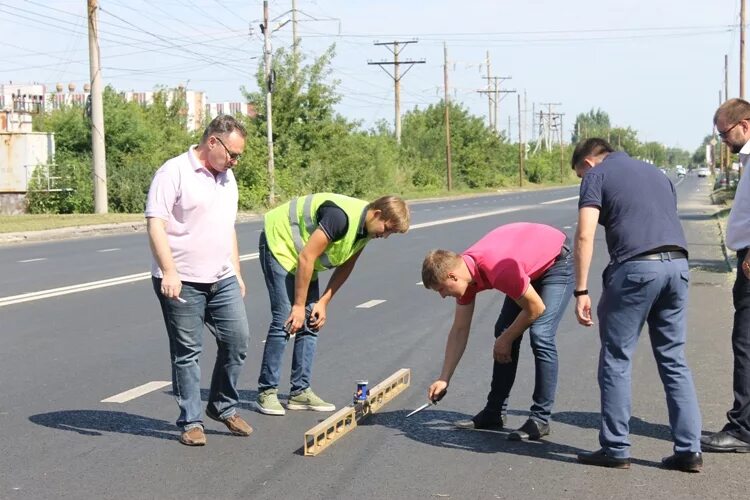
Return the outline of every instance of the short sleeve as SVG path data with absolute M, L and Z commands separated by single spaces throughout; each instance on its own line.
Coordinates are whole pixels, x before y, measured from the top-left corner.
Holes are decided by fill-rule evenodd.
M 602 177 L 595 172 L 591 171 L 584 175 L 580 188 L 578 208 L 593 207 L 602 208 Z
M 156 172 L 149 189 L 145 213 L 145 218 L 153 217 L 168 221 L 178 196 L 177 187 L 172 177 L 166 168 L 162 168 Z
M 325 201 L 318 209 L 316 216 L 318 221 L 318 225 L 323 231 L 331 242 L 337 241 L 343 238 L 347 234 L 349 221 L 345 211 L 333 202 Z

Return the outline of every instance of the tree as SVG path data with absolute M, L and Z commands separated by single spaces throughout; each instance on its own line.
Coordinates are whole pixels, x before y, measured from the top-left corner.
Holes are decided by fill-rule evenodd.
M 597 137 L 606 138 L 611 128 L 610 119 L 608 114 L 600 109 L 593 109 L 586 113 L 581 113 L 576 117 L 575 124 L 571 137 L 571 141 L 575 144 L 581 140 L 593 137 Z

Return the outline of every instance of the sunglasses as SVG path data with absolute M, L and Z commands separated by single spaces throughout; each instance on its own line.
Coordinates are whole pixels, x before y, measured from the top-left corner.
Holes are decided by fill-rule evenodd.
M 241 157 L 242 153 L 237 153 L 231 152 L 219 137 L 215 136 L 213 137 L 222 145 L 225 150 L 231 161 L 238 161 Z

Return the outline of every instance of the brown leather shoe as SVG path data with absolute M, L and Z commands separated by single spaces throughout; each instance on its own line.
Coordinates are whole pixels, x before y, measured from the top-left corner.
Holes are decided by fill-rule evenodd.
M 181 443 L 187 446 L 204 446 L 206 443 L 206 437 L 204 431 L 202 427 L 193 427 L 188 430 L 183 432 L 180 437 L 179 440 Z
M 209 418 L 223 423 L 233 435 L 242 436 L 249 436 L 253 432 L 253 428 L 243 419 L 237 413 L 223 420 L 207 411 L 206 414 Z

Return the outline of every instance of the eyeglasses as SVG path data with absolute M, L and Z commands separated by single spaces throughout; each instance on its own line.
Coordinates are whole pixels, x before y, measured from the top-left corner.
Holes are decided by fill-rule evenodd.
M 225 150 L 231 161 L 238 161 L 241 157 L 241 153 L 237 153 L 231 152 L 219 137 L 215 136 L 213 137 L 222 145 Z
M 743 121 L 744 119 L 739 121 L 727 129 L 723 131 L 718 131 L 718 129 L 717 128 L 718 136 L 723 139 L 728 135 L 728 133 Z

